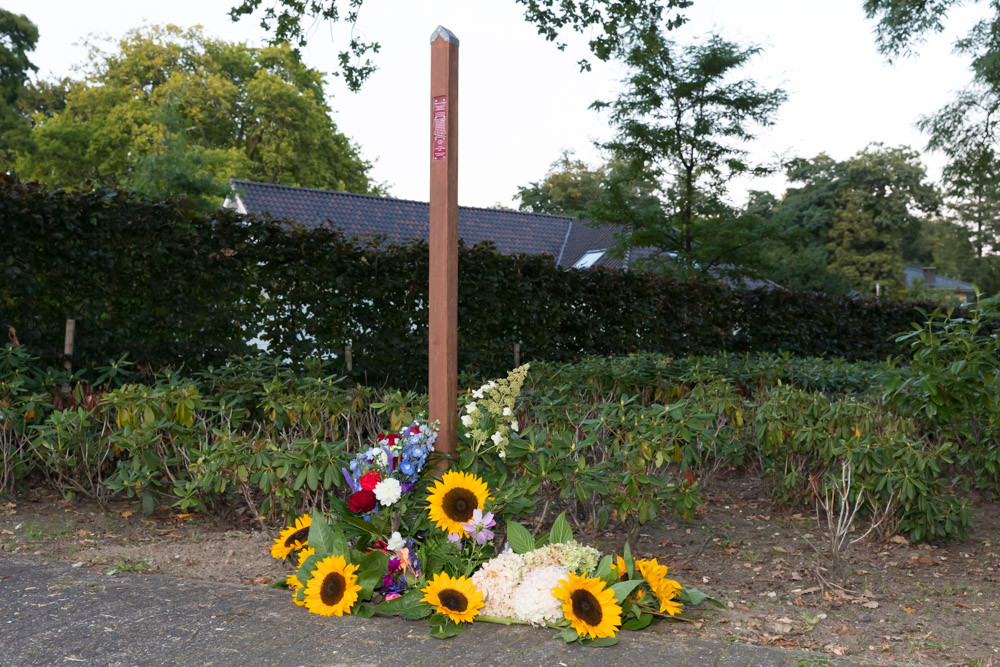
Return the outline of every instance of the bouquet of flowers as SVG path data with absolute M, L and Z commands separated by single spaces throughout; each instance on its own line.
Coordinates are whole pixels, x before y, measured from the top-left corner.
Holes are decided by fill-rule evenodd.
M 398 434 L 379 433 L 377 445 L 357 454 L 342 471 L 351 493 L 341 514 L 347 518 L 360 517 L 367 522 L 377 521 L 374 527 L 362 527 L 365 531 L 375 534 L 396 534 L 405 518 L 415 510 L 419 512 L 412 494 L 417 487 L 429 455 L 433 452 L 437 434 L 436 427 L 418 420 L 401 429 Z
M 271 555 L 284 558 L 297 550 L 299 567 L 280 584 L 293 590 L 296 603 L 320 615 L 396 615 L 412 619 L 429 618 L 433 637 L 444 638 L 460 634 L 470 622 L 519 623 L 558 629 L 557 638 L 603 647 L 617 643 L 619 629 L 642 630 L 657 617 L 674 617 L 684 608 L 712 598 L 667 577 L 667 567 L 652 560 L 634 560 L 627 544 L 621 556 L 601 555 L 593 548 L 576 542 L 564 514 L 557 518 L 549 533 L 537 539 L 515 520 L 506 522 L 508 546 L 495 557 L 493 545 L 495 520 L 490 491 L 481 477 L 452 470 L 428 487 L 423 497 L 422 520 L 412 524 L 428 527 L 403 537 L 399 531 L 369 547 L 371 534 L 359 535 L 352 546 L 344 529 L 369 524 L 388 513 L 413 489 L 403 490 L 405 473 L 401 472 L 403 461 L 421 458 L 413 451 L 405 454 L 406 447 L 424 449 L 430 434 L 412 426 L 396 440 L 387 438 L 379 447 L 359 455 L 346 474 L 358 487 L 354 494 L 367 490 L 375 496 L 376 505 L 366 502 L 354 516 L 329 523 L 319 514 L 301 517 L 276 539 Z M 398 481 L 400 490 L 380 491 L 379 485 L 390 479 Z

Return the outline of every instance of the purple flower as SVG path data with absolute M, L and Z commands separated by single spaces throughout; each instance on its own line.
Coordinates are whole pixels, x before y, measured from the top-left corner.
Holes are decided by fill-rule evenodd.
M 494 538 L 494 532 L 487 529 L 496 525 L 494 515 L 488 511 L 484 516 L 481 509 L 475 509 L 471 520 L 462 526 L 476 541 L 481 546 Z
M 457 533 L 450 533 L 447 537 L 447 541 L 456 545 L 460 543 L 462 536 Z
M 345 479 L 352 492 L 360 490 L 358 484 L 351 474 L 349 473 L 347 469 L 342 468 L 342 472 Z
M 388 561 L 388 565 L 387 569 L 390 574 L 395 573 L 401 570 L 400 563 L 401 565 L 401 558 L 393 558 Z
M 401 483 L 401 496 L 411 492 L 416 487 L 415 483 L 405 481 Z
M 383 587 L 387 587 L 391 585 L 393 582 L 394 578 L 392 574 L 387 573 L 383 578 Z

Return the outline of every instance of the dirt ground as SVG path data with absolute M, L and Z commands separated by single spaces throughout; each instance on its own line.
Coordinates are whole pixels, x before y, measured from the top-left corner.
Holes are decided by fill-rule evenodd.
M 908 664 L 1000 666 L 1000 503 L 980 503 L 969 541 L 940 545 L 912 545 L 900 536 L 856 544 L 849 552 L 842 575 L 835 574 L 825 548 L 824 530 L 811 514 L 777 508 L 769 502 L 759 479 L 735 474 L 712 484 L 694 522 L 668 517 L 644 525 L 635 553 L 669 563 L 671 575 L 724 601 L 726 609 L 703 605 L 688 615 L 694 622 L 655 624 L 655 632 L 780 646 L 818 651 L 814 665 L 840 654 L 861 661 Z M 198 579 L 268 585 L 288 570 L 269 556 L 270 537 L 255 525 L 199 515 L 179 515 L 163 507 L 147 518 L 132 504 L 114 504 L 105 511 L 86 503 L 62 501 L 58 496 L 43 493 L 0 502 L 0 552 L 36 554 L 100 569 L 111 576 L 119 572 L 147 572 Z M 613 532 L 578 536 L 607 552 L 620 548 L 623 537 Z

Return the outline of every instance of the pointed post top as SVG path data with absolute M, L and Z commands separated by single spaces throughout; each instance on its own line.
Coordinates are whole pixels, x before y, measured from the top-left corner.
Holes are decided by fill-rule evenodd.
M 446 28 L 439 25 L 431 35 L 430 42 L 433 43 L 437 38 L 441 37 L 447 42 L 459 47 L 459 40 L 456 35 Z

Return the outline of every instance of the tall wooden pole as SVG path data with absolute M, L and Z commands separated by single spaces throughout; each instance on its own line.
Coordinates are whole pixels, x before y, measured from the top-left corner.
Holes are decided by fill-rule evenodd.
M 431 36 L 431 87 L 430 206 L 429 331 L 429 420 L 440 422 L 436 450 L 453 456 L 457 442 L 456 428 L 457 414 L 457 350 L 458 213 L 457 192 L 458 170 L 458 37 L 440 25 Z

